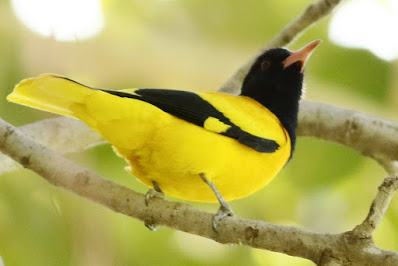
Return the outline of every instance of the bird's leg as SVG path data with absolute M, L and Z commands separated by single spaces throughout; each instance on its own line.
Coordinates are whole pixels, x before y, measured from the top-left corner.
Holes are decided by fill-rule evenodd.
M 164 194 L 160 188 L 159 184 L 155 181 L 152 181 L 153 187 L 153 189 L 149 189 L 145 196 L 145 203 L 148 207 L 149 201 L 150 199 L 156 197 L 154 198 L 159 198 L 164 199 L 165 195 Z
M 154 198 L 159 198 L 164 199 L 165 195 L 160 188 L 159 184 L 155 181 L 152 181 L 153 189 L 149 189 L 145 196 L 145 203 L 147 207 L 150 199 L 156 197 Z M 158 229 L 158 225 L 152 221 L 148 220 L 144 222 L 145 226 L 152 231 L 156 231 Z
M 220 207 L 216 214 L 213 218 L 213 228 L 217 233 L 217 227 L 220 221 L 224 218 L 228 216 L 234 216 L 234 214 L 231 208 L 227 203 L 220 193 L 217 189 L 213 182 L 209 181 L 206 177 L 204 173 L 199 174 L 202 180 L 212 189 L 218 200 L 220 204 Z

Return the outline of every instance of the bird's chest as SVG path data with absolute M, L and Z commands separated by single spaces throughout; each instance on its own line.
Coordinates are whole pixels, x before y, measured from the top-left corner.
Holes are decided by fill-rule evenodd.
M 152 181 L 158 182 L 162 190 L 167 194 L 178 198 L 201 201 L 216 201 L 214 195 L 199 177 L 199 173 L 203 173 L 216 185 L 227 200 L 243 197 L 255 192 L 269 182 L 284 165 L 290 156 L 290 142 L 280 146 L 278 150 L 273 153 L 260 153 L 239 143 L 235 140 L 206 130 L 188 123 L 177 121 L 156 130 L 143 146 L 135 150 L 130 150 L 126 154 L 122 150 L 118 151 L 131 164 L 131 172 L 145 184 L 150 185 Z

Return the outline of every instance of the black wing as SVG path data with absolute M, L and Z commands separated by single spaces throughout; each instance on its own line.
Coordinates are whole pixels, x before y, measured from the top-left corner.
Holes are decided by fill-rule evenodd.
M 256 136 L 244 131 L 239 127 L 234 124 L 221 112 L 208 102 L 200 97 L 200 96 L 192 92 L 161 89 L 138 89 L 134 91 L 135 94 L 120 91 L 104 90 L 100 90 L 116 96 L 137 99 L 149 103 L 174 116 L 209 130 L 210 129 L 205 127 L 205 122 L 210 118 L 224 124 L 226 129 L 221 132 L 215 132 L 225 136 L 236 139 L 242 144 L 247 146 L 259 152 L 266 153 L 271 153 L 276 151 L 279 147 L 279 146 L 274 140 L 266 139 Z

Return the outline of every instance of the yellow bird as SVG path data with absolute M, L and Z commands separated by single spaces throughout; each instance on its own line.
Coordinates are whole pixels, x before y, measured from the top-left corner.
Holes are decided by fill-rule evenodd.
M 301 94 L 303 78 L 303 67 L 308 57 L 318 44 L 318 39 L 294 53 L 282 48 L 271 49 L 265 52 L 255 61 L 245 79 L 239 96 L 213 92 L 194 92 L 158 89 L 138 89 L 108 90 L 89 87 L 65 77 L 53 74 L 44 74 L 21 81 L 7 98 L 10 101 L 81 120 L 98 132 L 111 144 L 118 155 L 126 159 L 129 171 L 146 185 L 173 197 L 193 201 L 214 202 L 219 200 L 224 210 L 231 211 L 223 199 L 228 201 L 245 197 L 257 191 L 270 182 L 289 160 L 293 153 L 299 101 Z

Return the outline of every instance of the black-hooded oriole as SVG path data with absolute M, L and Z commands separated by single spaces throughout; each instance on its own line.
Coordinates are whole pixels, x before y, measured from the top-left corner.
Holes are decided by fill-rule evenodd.
M 159 89 L 138 89 L 108 90 L 89 87 L 65 77 L 53 74 L 45 74 L 21 81 L 7 99 L 12 102 L 79 119 L 101 134 L 111 144 L 118 155 L 126 159 L 129 165 L 128 169 L 131 173 L 148 186 L 155 184 L 166 194 L 178 198 L 196 201 L 214 202 L 218 200 L 210 187 L 199 177 L 202 175 L 212 182 L 222 196 L 228 201 L 248 196 L 263 187 L 275 176 L 291 157 L 295 145 L 298 108 L 302 90 L 304 63 L 320 41 L 314 41 L 295 53 L 283 48 L 269 49 L 256 59 L 244 80 L 239 96 L 213 92 L 194 92 Z

